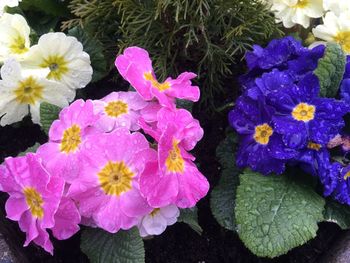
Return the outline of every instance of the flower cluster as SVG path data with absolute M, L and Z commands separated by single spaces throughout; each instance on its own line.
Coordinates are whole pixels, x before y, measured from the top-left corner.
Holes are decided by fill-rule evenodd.
M 3 126 L 16 122 L 21 121 L 29 112 L 34 123 L 40 123 L 40 117 L 39 110 L 41 102 L 47 102 L 62 107 L 68 106 L 69 102 L 73 101 L 77 89 L 85 87 L 91 80 L 92 76 L 92 69 L 89 55 L 83 51 L 83 45 L 74 37 L 67 36 L 63 33 L 49 33 L 41 36 L 37 44 L 31 46 L 29 35 L 30 35 L 30 29 L 24 17 L 18 14 L 11 14 L 5 13 L 0 18 L 0 63 L 4 63 L 1 68 L 0 92 L 0 125 Z M 12 2 L 16 1 L 4 1 L 8 5 Z
M 140 47 L 126 48 L 125 53 L 117 57 L 115 64 L 120 73 L 137 91 L 114 92 L 99 100 L 77 100 L 60 112 L 59 119 L 53 122 L 49 132 L 49 141 L 41 146 L 35 154 L 28 154 L 23 157 L 7 158 L 4 165 L 0 167 L 0 189 L 10 195 L 6 205 L 7 217 L 19 222 L 21 230 L 27 233 L 26 246 L 31 240 L 52 254 L 53 248 L 46 230 L 50 229 L 56 238 L 65 239 L 77 232 L 80 224 L 101 228 L 111 233 L 117 233 L 120 229 L 127 230 L 137 225 L 141 236 L 161 234 L 167 226 L 176 223 L 180 208 L 189 208 L 195 206 L 197 202 L 207 194 L 209 187 L 208 181 L 199 171 L 194 163 L 195 158 L 190 152 L 203 136 L 203 131 L 198 121 L 186 110 L 176 108 L 175 99 L 199 100 L 199 88 L 192 85 L 191 80 L 196 74 L 185 72 L 175 79 L 169 78 L 161 83 L 156 79 L 148 53 Z
M 290 28 L 297 24 L 301 25 L 305 28 L 310 27 L 310 19 L 320 18 L 323 17 L 323 24 L 318 24 L 316 20 L 311 23 L 316 22 L 316 27 L 312 28 L 312 32 L 315 37 L 321 40 L 329 42 L 335 42 L 342 46 L 344 51 L 349 54 L 350 52 L 350 26 L 349 22 L 350 16 L 350 1 L 346 0 L 270 0 L 270 8 L 275 14 L 277 22 L 282 22 L 284 27 Z M 317 45 L 323 42 L 316 41 L 313 45 Z
M 296 41 L 289 37 L 279 40 L 273 40 L 265 49 L 256 45 L 253 52 L 247 54 L 247 60 L 250 71 L 241 80 L 244 87 L 243 93 L 236 102 L 235 108 L 230 112 L 229 117 L 230 124 L 234 127 L 241 137 L 240 147 L 237 155 L 237 164 L 242 167 L 248 166 L 254 170 L 266 174 L 273 172 L 279 174 L 283 173 L 286 165 L 298 165 L 307 172 L 319 177 L 324 187 L 324 194 L 327 196 L 332 194 L 339 200 L 337 193 L 343 186 L 339 179 L 340 165 L 332 163 L 327 145 L 334 138 L 338 136 L 345 124 L 343 116 L 350 111 L 349 104 L 344 100 L 320 97 L 319 79 L 311 72 L 316 68 L 318 59 L 322 56 L 324 47 L 317 47 L 313 50 L 305 49 Z M 346 88 L 346 78 L 343 82 L 342 97 L 349 97 Z M 350 192 L 346 194 L 350 204 Z M 342 178 L 349 177 L 350 173 Z

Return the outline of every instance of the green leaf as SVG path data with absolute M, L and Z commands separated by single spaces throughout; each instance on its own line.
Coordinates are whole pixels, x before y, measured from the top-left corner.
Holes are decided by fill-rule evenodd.
M 203 231 L 201 227 L 198 223 L 198 213 L 197 215 L 198 210 L 197 207 L 192 207 L 194 208 L 182 209 L 180 211 L 180 215 L 178 219 L 178 222 L 182 222 L 187 224 L 196 232 L 200 235 L 201 235 L 202 231 Z
M 223 172 L 218 185 L 212 190 L 211 194 L 210 205 L 213 215 L 220 225 L 225 228 L 229 230 L 236 231 L 235 216 L 234 210 L 235 208 L 235 198 L 236 190 L 238 183 L 238 177 L 237 173 L 230 172 L 226 170 L 227 171 Z
M 36 152 L 39 147 L 40 147 L 40 143 L 35 143 L 33 146 L 29 147 L 26 151 L 19 153 L 18 157 L 19 156 L 24 156 L 28 153 L 32 153 Z
M 333 200 L 327 200 L 324 213 L 324 220 L 328 222 L 332 222 L 338 224 L 342 230 L 350 229 L 350 207 L 346 205 L 343 205 Z
M 143 263 L 145 262 L 145 253 L 143 241 L 138 232 L 136 228 L 126 231 L 120 231 L 115 234 L 111 234 L 107 232 L 100 229 L 96 229 L 88 228 L 82 232 L 81 241 L 81 248 L 83 252 L 87 255 L 91 263 Z
M 235 206 L 235 202 L 236 190 L 239 180 L 238 179 L 238 172 L 235 166 L 235 149 L 237 145 L 237 140 L 236 135 L 231 133 L 226 139 L 221 142 L 217 149 L 216 154 L 219 161 L 223 170 L 221 174 L 220 180 L 217 186 L 212 190 L 210 202 L 211 210 L 215 218 L 221 226 L 229 230 L 234 231 L 236 228 L 234 210 Z
M 320 95 L 323 97 L 334 97 L 336 96 L 342 79 L 345 71 L 346 61 L 346 56 L 342 49 L 338 44 L 334 43 L 328 43 L 327 46 L 324 57 L 319 60 L 318 66 L 314 72 L 318 78 L 320 82 Z
M 107 62 L 104 55 L 104 49 L 102 43 L 97 39 L 90 36 L 80 27 L 75 27 L 68 31 L 68 35 L 76 37 L 82 44 L 85 52 L 87 52 L 90 56 L 91 63 L 93 70 L 92 82 L 96 82 L 106 76 L 108 72 L 107 66 Z
M 176 99 L 176 104 L 178 109 L 179 108 L 185 109 L 192 113 L 193 105 L 194 103 L 191 101 L 180 99 Z
M 298 184 L 289 177 L 283 175 L 279 176 L 265 176 L 249 171 L 247 171 L 240 176 L 240 184 L 237 189 L 236 207 L 235 210 L 236 220 L 239 236 L 244 243 L 252 252 L 258 256 L 272 258 L 286 253 L 291 249 L 305 243 L 309 240 L 315 237 L 318 227 L 317 222 L 323 221 L 323 212 L 325 203 L 324 199 L 320 196 L 310 187 L 302 184 Z
M 26 11 L 30 10 L 41 11 L 47 14 L 62 18 L 63 17 L 67 17 L 71 14 L 67 8 L 67 4 L 62 1 L 56 0 L 23 0 L 19 5 L 22 10 Z M 36 18 L 39 19 L 41 18 Z
M 50 128 L 52 123 L 54 120 L 58 119 L 59 113 L 61 110 L 61 108 L 55 105 L 53 105 L 45 102 L 40 104 L 40 117 L 43 131 L 47 134 L 48 134 Z

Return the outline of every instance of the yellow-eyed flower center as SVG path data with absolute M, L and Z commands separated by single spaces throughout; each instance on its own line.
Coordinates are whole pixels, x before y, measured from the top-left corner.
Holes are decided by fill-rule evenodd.
M 308 103 L 300 103 L 296 106 L 295 106 L 292 112 L 292 115 L 294 119 L 300 121 L 307 122 L 314 119 L 315 110 L 315 106 L 307 104 Z
M 349 54 L 350 54 L 350 31 L 343 31 L 345 32 L 340 32 L 334 37 L 334 41 L 341 45 L 344 51 L 345 52 Z
M 170 88 L 170 83 L 168 82 L 160 83 L 156 80 L 151 72 L 148 72 L 144 73 L 144 78 L 148 81 L 150 81 L 153 87 L 160 91 L 164 91 Z
M 318 151 L 320 150 L 322 146 L 319 144 L 313 142 L 309 142 L 307 146 L 308 149 L 310 149 Z
M 116 118 L 121 115 L 124 114 L 128 113 L 128 104 L 120 100 L 116 101 L 112 101 L 108 103 L 105 107 L 105 111 L 108 116 Z
M 255 127 L 254 140 L 258 143 L 264 145 L 268 144 L 269 142 L 270 137 L 273 133 L 273 130 L 271 126 L 270 126 L 266 123 L 262 124 Z
M 176 140 L 173 140 L 173 147 L 169 152 L 168 156 L 165 163 L 167 171 L 169 172 L 178 173 L 183 173 L 184 169 L 184 160 L 181 155 L 180 149 Z
M 36 79 L 31 76 L 20 82 L 19 83 L 18 87 L 14 90 L 15 96 L 17 101 L 22 104 L 29 104 L 33 105 L 38 100 L 43 98 L 43 90 L 44 88 L 40 85 L 39 84 Z
M 123 161 L 119 162 L 115 162 L 109 161 L 104 167 L 98 174 L 98 178 L 99 180 L 100 186 L 104 192 L 108 195 L 120 196 L 123 193 L 129 191 L 132 187 L 132 181 L 134 174 L 130 169 Z
M 78 148 L 81 143 L 81 128 L 77 125 L 75 124 L 68 128 L 64 131 L 60 146 L 60 150 L 61 152 L 70 153 L 75 152 Z
M 30 187 L 27 187 L 23 189 L 23 191 L 27 205 L 28 205 L 31 213 L 33 217 L 37 218 L 42 219 L 44 215 L 44 211 L 42 205 L 43 207 L 44 202 L 40 194 L 34 188 Z
M 350 171 L 348 172 L 344 175 L 344 180 L 347 180 L 350 176 Z
M 67 73 L 69 71 L 68 67 L 68 63 L 63 56 L 56 55 L 53 55 L 49 56 L 45 59 L 44 60 L 40 66 L 44 68 L 49 68 L 50 70 L 50 72 L 47 77 L 48 77 L 48 79 L 56 80 L 58 81 L 62 79 L 63 75 Z
M 13 39 L 9 47 L 12 53 L 17 54 L 21 54 L 26 53 L 29 49 L 26 47 L 25 42 L 25 38 L 21 37 L 23 36 L 18 35 L 17 37 Z
M 158 214 L 160 210 L 160 208 L 155 208 L 155 210 L 154 208 L 150 214 L 150 216 L 154 217 L 154 216 Z
M 299 8 L 304 8 L 309 4 L 309 0 L 298 0 L 297 4 L 292 7 Z

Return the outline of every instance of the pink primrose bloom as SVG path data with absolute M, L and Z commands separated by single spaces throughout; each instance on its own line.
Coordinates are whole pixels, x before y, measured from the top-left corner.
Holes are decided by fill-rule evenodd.
M 26 240 L 23 246 L 27 246 L 32 241 L 36 244 L 42 247 L 48 252 L 53 254 L 53 247 L 46 229 L 50 229 L 55 226 L 55 215 L 60 203 L 64 188 L 64 180 L 58 177 L 51 177 L 49 173 L 45 170 L 40 160 L 36 155 L 30 153 L 23 157 L 18 157 L 14 158 L 10 157 L 5 160 L 5 164 L 0 170 L 0 182 L 2 191 L 9 193 L 9 198 L 6 203 L 5 207 L 8 218 L 14 221 L 18 221 L 20 229 L 26 233 Z
M 133 92 L 113 92 L 107 96 L 100 100 L 93 101 L 94 105 L 94 113 L 100 116 L 100 119 L 97 121 L 96 126 L 105 132 L 110 132 L 114 129 L 120 127 L 125 127 L 132 131 L 136 131 L 140 129 L 138 124 L 138 120 L 140 117 L 140 111 L 148 105 L 148 104 L 137 92 Z
M 176 79 L 168 78 L 162 83 L 159 83 L 156 77 L 152 66 L 152 62 L 147 51 L 138 47 L 132 47 L 125 49 L 124 53 L 116 58 L 115 64 L 122 77 L 130 83 L 145 100 L 150 100 L 155 97 L 156 97 L 161 105 L 170 108 L 175 108 L 175 98 L 197 101 L 199 100 L 200 92 L 198 86 L 192 86 L 191 79 L 195 78 L 196 74 L 189 72 L 185 72 L 179 75 Z
M 141 175 L 140 182 L 140 189 L 142 194 L 147 200 L 150 206 L 155 207 L 161 207 L 173 204 L 181 208 L 189 208 L 194 206 L 202 198 L 206 195 L 209 189 L 209 184 L 206 178 L 200 172 L 196 166 L 192 161 L 194 158 L 180 145 L 180 141 L 176 137 L 178 127 L 174 124 L 169 124 L 161 136 L 158 145 L 158 162 L 154 161 L 147 164 L 145 169 Z
M 151 149 L 147 140 L 142 134 L 137 132 L 130 134 L 129 130 L 125 128 L 117 128 L 113 132 L 90 136 L 85 144 L 88 154 L 88 158 L 83 167 L 82 172 L 78 178 L 72 182 L 68 194 L 78 205 L 79 211 L 85 222 L 99 227 L 109 232 L 114 233 L 122 229 L 126 230 L 136 225 L 139 217 L 149 213 L 152 209 L 141 195 L 139 191 L 139 177 L 146 163 L 157 158 L 155 150 Z M 93 222 L 89 221 L 89 218 L 93 219 Z
M 54 121 L 49 132 L 49 142 L 39 147 L 37 154 L 42 158 L 43 163 L 50 173 L 63 178 L 69 183 L 77 177 L 82 165 L 84 161 L 84 142 L 89 135 L 100 133 L 100 131 L 92 126 L 95 124 L 99 117 L 93 113 L 93 104 L 91 100 L 85 102 L 82 100 L 77 100 L 68 107 L 63 109 L 60 113 L 59 120 Z

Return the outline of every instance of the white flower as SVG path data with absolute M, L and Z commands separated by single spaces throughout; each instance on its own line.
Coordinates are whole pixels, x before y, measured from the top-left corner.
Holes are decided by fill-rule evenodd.
M 331 11 L 337 15 L 338 17 L 341 13 L 345 12 L 349 12 L 350 10 L 350 1 L 348 0 L 323 0 L 324 9 L 327 11 Z
M 332 12 L 328 12 L 323 20 L 324 24 L 320 25 L 313 29 L 314 36 L 320 39 L 324 40 L 328 42 L 335 42 L 341 45 L 344 51 L 348 54 L 350 54 L 350 13 L 345 12 L 337 16 Z
M 284 27 L 289 28 L 293 27 L 296 24 L 300 24 L 305 28 L 309 27 L 310 23 L 310 18 L 318 18 L 322 16 L 324 11 L 323 9 L 322 0 L 273 0 L 273 4 L 271 10 L 275 12 L 275 15 L 278 22 L 283 22 Z
M 37 45 L 32 46 L 25 61 L 22 63 L 25 68 L 44 68 L 48 67 L 50 71 L 47 77 L 48 79 L 57 81 L 63 84 L 73 90 L 85 87 L 92 79 L 92 69 L 89 55 L 83 51 L 83 46 L 75 37 L 67 36 L 63 33 L 49 33 L 41 36 Z
M 1 69 L 0 92 L 0 125 L 3 126 L 20 121 L 30 112 L 32 119 L 34 123 L 40 123 L 40 115 L 39 111 L 41 102 L 47 102 L 56 105 L 60 107 L 64 107 L 68 105 L 68 99 L 71 99 L 75 95 L 73 91 L 54 81 L 47 80 L 46 77 L 49 71 L 48 69 L 30 70 L 23 70 L 19 62 L 18 62 L 13 58 L 5 61 L 5 62 Z
M 0 17 L 4 12 L 4 10 L 6 6 L 10 7 L 14 7 L 18 6 L 19 2 L 23 1 L 21 0 L 0 0 Z
M 12 56 L 19 60 L 23 60 L 29 50 L 30 44 L 29 36 L 30 34 L 30 28 L 27 23 L 24 17 L 20 15 L 16 14 L 12 15 L 13 14 L 4 14 L 0 19 L 0 62 L 2 62 L 6 59 Z
M 168 206 L 154 209 L 150 214 L 145 216 L 140 219 L 138 226 L 141 238 L 150 235 L 159 235 L 164 232 L 167 226 L 175 224 L 180 213 L 179 209 L 175 206 L 174 205 L 170 205 Z

